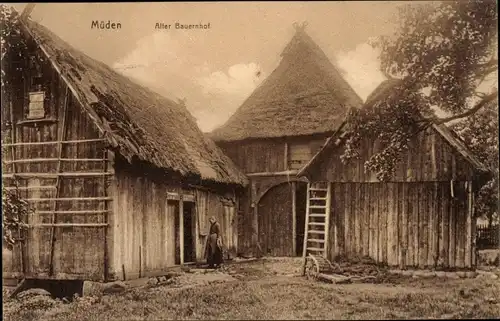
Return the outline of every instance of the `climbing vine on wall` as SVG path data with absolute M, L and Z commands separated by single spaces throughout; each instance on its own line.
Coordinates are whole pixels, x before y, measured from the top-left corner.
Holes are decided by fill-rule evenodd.
M 12 246 L 18 241 L 17 234 L 19 232 L 23 232 L 29 227 L 25 222 L 28 215 L 31 211 L 26 201 L 20 198 L 17 191 L 9 191 L 2 187 L 2 219 L 3 241 L 7 246 Z
M 26 42 L 22 36 L 19 26 L 19 16 L 16 11 L 4 5 L 0 5 L 0 31 L 1 53 L 1 80 L 2 108 L 4 112 L 8 108 L 7 104 L 12 94 L 11 81 L 12 80 L 10 76 L 19 71 L 19 66 L 12 62 L 20 60 L 21 54 L 26 47 Z M 19 232 L 23 233 L 27 228 L 27 215 L 31 213 L 28 203 L 20 197 L 18 190 L 7 190 L 2 183 L 2 225 L 3 245 L 8 247 L 14 245 L 18 240 Z M 10 132 L 12 128 L 9 117 L 3 117 L 7 114 L 2 112 L 2 164 L 4 169 L 11 165 L 5 163 L 5 155 L 9 155 L 9 150 L 3 145 L 10 142 Z

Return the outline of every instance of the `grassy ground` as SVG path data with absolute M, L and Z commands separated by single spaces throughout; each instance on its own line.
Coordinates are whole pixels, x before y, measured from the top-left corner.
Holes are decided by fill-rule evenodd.
M 500 316 L 500 281 L 487 278 L 451 280 L 447 279 L 419 279 L 396 277 L 378 284 L 354 284 L 336 285 L 310 281 L 293 275 L 298 271 L 298 260 L 265 260 L 235 265 L 215 277 L 204 274 L 187 274 L 170 283 L 131 289 L 123 293 L 112 295 L 85 296 L 68 305 L 50 299 L 34 301 L 4 300 L 4 318 L 9 321 L 28 320 L 140 320 L 193 319 L 379 319 L 452 318 L 495 318 Z

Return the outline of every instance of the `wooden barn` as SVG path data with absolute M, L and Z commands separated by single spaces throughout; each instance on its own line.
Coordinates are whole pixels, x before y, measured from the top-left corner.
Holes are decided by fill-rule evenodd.
M 24 20 L 19 27 L 22 31 L 17 41 L 26 43 L 26 47 L 12 53 L 7 78 L 10 82 L 6 89 L 10 95 L 2 98 L 2 130 L 9 135 L 10 142 L 3 144 L 3 184 L 8 190 L 20 193 L 34 211 L 27 219 L 29 227 L 12 251 L 12 260 L 3 264 L 3 278 L 112 281 L 118 279 L 132 279 L 164 272 L 166 268 L 202 260 L 210 216 L 216 216 L 221 224 L 227 252 L 235 255 L 238 245 L 237 233 L 239 197 L 247 183 L 246 177 L 220 149 L 200 131 L 186 107 L 140 86 L 101 63 L 76 50 L 43 26 L 30 20 Z
M 472 268 L 476 265 L 475 246 L 476 222 L 474 214 L 474 197 L 488 175 L 488 171 L 471 153 L 458 136 L 444 125 L 434 125 L 414 136 L 410 143 L 410 148 L 402 157 L 391 180 L 386 182 L 379 182 L 374 174 L 364 172 L 364 163 L 380 148 L 377 139 L 368 137 L 362 142 L 360 157 L 343 165 L 339 156 L 344 152 L 345 130 L 339 129 L 298 175 L 309 180 L 308 210 L 314 214 L 316 208 L 327 207 L 326 215 L 311 215 L 307 220 L 309 231 L 307 246 L 308 253 L 323 255 L 333 261 L 337 256 L 356 257 L 368 256 L 379 263 L 406 268 L 438 268 L 443 269 Z M 381 84 L 368 99 L 364 108 L 368 108 L 391 91 L 398 82 L 390 80 Z M 316 243 L 314 239 L 325 240 L 324 245 Z M 317 238 L 317 234 L 326 236 Z
M 319 47 L 305 31 L 305 24 L 295 26 L 296 32 L 281 54 L 281 60 L 278 66 L 246 100 L 224 125 L 214 130 L 210 136 L 249 178 L 248 196 L 241 209 L 242 214 L 240 239 L 241 249 L 251 255 L 290 256 L 301 255 L 306 204 L 306 182 L 296 177 L 297 171 L 305 165 L 339 126 L 349 108 L 362 106 L 362 101 Z

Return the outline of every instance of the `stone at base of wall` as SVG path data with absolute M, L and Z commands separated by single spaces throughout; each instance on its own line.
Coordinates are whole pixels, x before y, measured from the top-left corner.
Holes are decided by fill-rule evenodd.
M 493 272 L 489 271 L 475 270 L 477 271 L 464 271 L 448 272 L 442 271 L 420 270 L 407 270 L 393 269 L 388 271 L 390 274 L 394 274 L 399 275 L 416 278 L 431 278 L 436 277 L 452 279 L 471 278 L 478 278 L 485 277 L 498 280 L 499 276 Z

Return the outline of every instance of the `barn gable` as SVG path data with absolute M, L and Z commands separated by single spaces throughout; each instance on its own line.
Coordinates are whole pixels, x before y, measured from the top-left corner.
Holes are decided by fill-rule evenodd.
M 461 143 L 449 133 L 450 129 L 435 126 L 416 135 L 410 143 L 410 147 L 407 152 L 403 153 L 391 181 L 409 182 L 414 181 L 432 181 L 467 180 L 471 178 L 478 172 L 485 172 L 486 168 Z M 298 176 L 306 176 L 312 179 L 326 174 L 326 178 L 331 181 L 342 182 L 359 182 L 378 181 L 373 173 L 365 173 L 364 165 L 377 150 L 377 145 L 374 139 L 366 139 L 363 143 L 359 158 L 351 160 L 347 164 L 342 163 L 340 156 L 344 153 L 344 146 L 345 136 L 340 132 L 330 138 L 325 145 L 304 168 L 299 171 Z M 461 148 L 456 148 L 460 144 Z
M 435 125 L 417 134 L 411 142 L 409 150 L 402 155 L 395 172 L 393 181 L 429 181 L 459 179 L 469 179 L 476 173 L 488 172 L 488 170 L 466 146 L 456 134 L 443 124 Z M 376 181 L 374 174 L 364 173 L 364 163 L 369 160 L 372 155 L 377 152 L 377 146 L 375 139 L 368 138 L 364 140 L 360 158 L 345 164 L 341 162 L 340 157 L 343 153 L 346 133 L 343 129 L 348 125 L 345 120 L 337 132 L 332 135 L 314 157 L 299 171 L 298 176 L 310 176 L 320 172 L 325 173 L 331 181 Z M 395 85 L 394 81 L 385 81 L 368 97 L 366 105 L 370 104 L 383 95 Z

